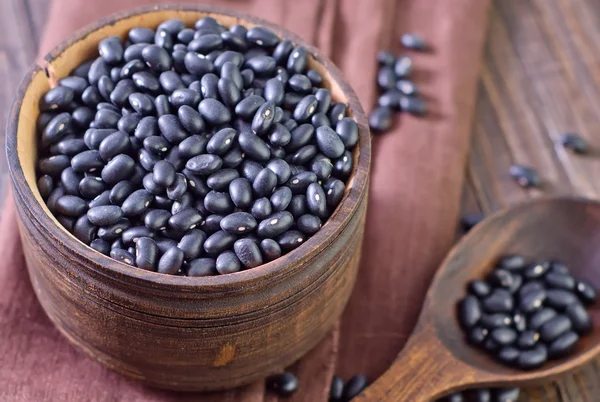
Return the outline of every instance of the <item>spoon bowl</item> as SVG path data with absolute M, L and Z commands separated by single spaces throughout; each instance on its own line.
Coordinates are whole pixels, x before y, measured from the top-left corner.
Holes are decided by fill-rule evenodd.
M 356 398 L 360 401 L 429 401 L 460 390 L 473 387 L 518 386 L 546 381 L 582 365 L 600 353 L 600 326 L 596 326 L 591 332 L 580 339 L 572 353 L 562 359 L 549 361 L 538 369 L 529 371 L 508 367 L 485 352 L 467 343 L 464 332 L 457 319 L 457 303 L 466 295 L 466 287 L 471 280 L 484 278 L 493 268 L 500 257 L 515 254 L 525 256 L 533 261 L 556 260 L 566 262 L 574 278 L 588 281 L 596 288 L 600 288 L 600 202 L 571 197 L 555 197 L 532 201 L 498 212 L 480 223 L 454 247 L 439 269 L 428 291 L 418 323 L 406 345 L 393 364 L 376 382 Z M 594 322 L 600 322 L 600 304 L 587 308 Z

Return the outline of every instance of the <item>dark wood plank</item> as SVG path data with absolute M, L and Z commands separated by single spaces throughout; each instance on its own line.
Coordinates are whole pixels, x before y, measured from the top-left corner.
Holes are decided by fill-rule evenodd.
M 597 68 L 600 57 L 597 41 L 600 37 L 600 6 L 593 0 L 495 0 L 492 15 L 481 80 L 468 172 L 468 181 L 479 205 L 487 213 L 532 197 L 554 194 L 569 193 L 594 198 L 600 197 L 600 133 L 597 128 L 600 122 L 600 74 Z M 543 386 L 527 389 L 522 397 L 522 401 L 597 401 L 600 394 L 600 385 L 597 380 L 600 375 L 599 360 L 560 380 Z M 543 177 L 543 185 L 541 189 L 523 190 L 511 180 L 507 169 L 514 163 L 529 165 L 537 169 Z M 578 156 L 567 151 L 557 144 L 560 134 L 568 131 L 580 133 L 597 148 L 592 155 Z
M 0 207 L 4 199 L 8 184 L 7 167 L 4 149 L 5 145 L 5 132 L 6 120 L 16 88 L 21 80 L 23 73 L 34 60 L 36 55 L 39 39 L 51 0 L 1 0 L 0 5 L 0 80 L 1 84 L 0 89 L 0 136 L 0 181 Z

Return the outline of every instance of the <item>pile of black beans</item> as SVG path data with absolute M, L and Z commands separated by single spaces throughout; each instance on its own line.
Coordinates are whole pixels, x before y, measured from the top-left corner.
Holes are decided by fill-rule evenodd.
M 406 54 L 397 57 L 390 51 L 382 50 L 377 53 L 377 59 L 379 66 L 377 77 L 377 83 L 380 93 L 376 106 L 369 116 L 369 124 L 373 134 L 384 133 L 390 130 L 393 124 L 394 111 L 406 112 L 415 115 L 424 115 L 427 109 L 425 101 L 421 98 L 418 86 L 410 79 L 413 72 L 413 62 L 411 57 Z M 414 34 L 406 33 L 401 38 L 401 42 L 404 47 L 412 50 L 423 51 L 428 48 L 419 37 Z
M 592 327 L 592 320 L 585 306 L 596 302 L 596 291 L 589 283 L 575 279 L 570 273 L 568 268 L 563 262 L 551 261 L 530 263 L 522 256 L 513 255 L 501 258 L 486 280 L 473 280 L 468 287 L 469 294 L 458 305 L 458 316 L 470 343 L 485 350 L 507 365 L 523 369 L 535 369 L 543 365 L 547 360 L 560 358 L 572 351 L 581 336 L 590 331 Z
M 200 276 L 232 273 L 271 261 L 297 247 L 319 230 L 341 201 L 353 166 L 352 148 L 358 143 L 358 127 L 344 103 L 335 103 L 329 90 L 322 87 L 324 77 L 310 67 L 307 49 L 280 38 L 267 28 L 236 25 L 227 29 L 208 16 L 197 21 L 192 29 L 177 19 L 165 21 L 155 29 L 137 27 L 130 30 L 126 38 L 108 37 L 98 44 L 99 57 L 84 63 L 45 94 L 40 103 L 38 185 L 41 195 L 56 218 L 82 242 L 115 259 L 140 268 L 166 274 Z
M 439 402 L 517 402 L 520 394 L 520 389 L 516 388 L 502 388 L 492 389 L 485 388 L 481 389 L 471 390 L 468 391 L 455 393 L 440 400 Z
M 340 376 L 333 376 L 330 388 L 329 402 L 348 402 L 361 393 L 369 384 L 368 379 L 363 375 L 359 374 L 352 377 L 346 383 Z M 283 397 L 287 397 L 292 395 L 298 390 L 299 384 L 297 377 L 292 372 L 283 372 L 283 373 L 269 377 L 266 382 L 267 389 Z

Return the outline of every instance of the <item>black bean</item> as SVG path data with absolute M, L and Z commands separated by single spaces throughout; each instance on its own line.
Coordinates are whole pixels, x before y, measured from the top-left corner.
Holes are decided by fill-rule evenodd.
M 307 202 L 306 199 L 306 195 L 300 194 L 292 197 L 290 204 L 287 210 L 297 219 L 308 212 Z
M 546 291 L 543 289 L 537 289 L 524 294 L 520 297 L 519 309 L 525 313 L 530 314 L 541 308 L 543 304 L 546 299 L 547 295 Z
M 121 238 L 125 245 L 130 245 L 137 242 L 139 238 L 144 237 L 153 237 L 154 235 L 147 227 L 143 226 L 133 226 L 135 227 L 130 227 L 123 231 Z
M 94 237 L 96 232 L 98 228 L 90 222 L 86 215 L 81 215 L 77 220 L 73 228 L 73 233 L 77 239 L 86 244 L 89 245 Z
M 72 195 L 79 196 L 79 183 L 82 179 L 84 175 L 75 172 L 73 168 L 69 167 L 62 171 L 61 176 L 60 182 L 66 194 Z
M 548 354 L 551 359 L 555 359 L 566 355 L 570 353 L 574 348 L 580 337 L 574 331 L 570 331 L 565 333 L 553 341 L 548 347 Z
M 497 287 L 509 288 L 513 287 L 514 279 L 510 272 L 502 269 L 496 269 L 489 275 L 488 280 L 491 284 Z
M 143 139 L 143 147 L 150 152 L 156 154 L 163 154 L 169 151 L 171 144 L 168 140 L 161 136 L 153 136 Z
M 410 76 L 413 70 L 413 63 L 411 57 L 406 55 L 398 57 L 394 65 L 394 73 L 398 79 L 402 78 L 406 78 Z
M 253 118 L 251 128 L 254 133 L 260 135 L 267 132 L 273 123 L 275 114 L 275 104 L 270 101 L 261 105 L 256 111 Z
M 201 101 L 198 108 L 201 115 L 207 122 L 213 125 L 220 125 L 228 123 L 231 119 L 231 115 L 229 111 L 226 106 L 222 103 L 215 99 L 208 98 Z
M 184 193 L 178 200 L 174 201 L 167 197 L 161 196 L 155 196 L 155 205 L 159 208 L 167 209 L 171 206 L 171 214 L 174 215 L 183 210 L 192 207 L 194 204 L 194 197 L 189 193 Z M 159 205 L 159 199 L 163 203 L 163 207 Z
M 306 214 L 299 217 L 296 223 L 298 229 L 305 234 L 309 236 L 313 235 L 320 229 L 322 225 L 322 221 L 318 217 L 314 215 Z
M 120 154 L 111 159 L 102 170 L 101 175 L 102 179 L 109 185 L 113 185 L 119 182 L 128 178 L 133 174 L 135 167 L 135 161 L 129 156 L 125 154 Z
M 298 93 L 302 94 L 310 92 L 312 85 L 309 79 L 306 75 L 300 74 L 293 74 L 288 81 L 288 86 L 294 91 Z
M 207 253 L 215 255 L 220 253 L 228 249 L 230 249 L 236 240 L 236 237 L 222 230 L 219 230 L 211 235 L 205 240 L 204 245 L 204 249 Z
M 299 122 L 305 122 L 309 120 L 315 112 L 318 102 L 317 98 L 312 94 L 306 96 L 302 98 L 295 108 L 293 114 L 294 119 Z
M 241 149 L 246 155 L 248 157 L 257 161 L 264 162 L 268 161 L 270 157 L 271 153 L 266 143 L 259 137 L 253 133 L 249 132 L 240 132 L 239 134 L 238 141 Z
M 570 305 L 578 302 L 577 296 L 573 293 L 565 290 L 559 289 L 548 289 L 547 292 L 546 304 L 558 310 L 564 310 Z
M 489 330 L 485 328 L 477 326 L 470 329 L 467 336 L 468 340 L 471 344 L 477 345 L 481 345 L 486 339 L 487 335 L 489 334 Z
M 121 114 L 112 110 L 108 109 L 101 109 L 96 112 L 94 123 L 96 128 L 116 128 L 119 120 L 121 118 Z
M 64 139 L 55 144 L 57 152 L 64 155 L 73 156 L 88 149 L 86 144 L 84 140 L 80 138 L 72 138 L 68 139 Z
M 513 321 L 509 315 L 500 313 L 495 314 L 484 314 L 480 316 L 479 322 L 482 326 L 488 329 L 510 326 Z
M 507 290 L 503 289 L 495 289 L 492 294 L 483 300 L 483 306 L 484 310 L 490 313 L 509 313 L 513 309 L 514 303 L 512 296 Z
M 135 259 L 135 258 L 132 253 L 126 250 L 118 248 L 117 248 L 110 250 L 110 257 L 116 260 L 124 263 L 130 265 L 134 265 Z
M 176 247 L 171 247 L 163 254 L 158 263 L 158 271 L 159 273 L 175 275 L 180 269 L 182 265 L 184 257 L 183 251 Z
M 540 337 L 540 334 L 533 330 L 529 330 L 521 333 L 517 340 L 517 344 L 520 349 L 529 349 L 535 346 L 538 341 Z
M 321 112 L 313 115 L 311 119 L 311 123 L 313 127 L 317 128 L 321 126 L 331 126 L 331 124 L 326 114 Z
M 110 190 L 106 190 L 103 192 L 88 203 L 88 207 L 90 208 L 103 205 L 109 205 L 111 204 L 110 199 Z M 49 208 L 50 206 L 50 198 L 49 196 L 48 203 Z
M 541 326 L 539 330 L 541 340 L 547 343 L 552 342 L 560 336 L 566 332 L 570 331 L 572 327 L 572 323 L 568 317 L 564 315 L 558 315 L 551 319 Z
M 344 384 L 344 380 L 338 376 L 334 376 L 333 375 L 332 380 L 330 387 L 329 396 L 329 402 L 341 402 L 341 400 L 343 392 Z
M 205 220 L 201 222 L 201 226 L 204 231 L 209 234 L 212 234 L 216 232 L 221 230 L 220 223 L 224 216 L 220 215 L 212 214 L 213 215 L 208 215 Z M 210 214 L 210 212 L 206 210 L 206 214 Z
M 294 230 L 289 230 L 278 237 L 277 241 L 283 251 L 286 252 L 290 251 L 296 248 L 302 244 L 306 240 L 306 236 L 302 233 L 298 231 Z
M 100 145 L 102 141 L 112 134 L 118 130 L 110 128 L 111 129 L 105 129 L 89 128 L 84 134 L 83 139 L 86 145 L 89 149 L 98 150 Z
M 179 122 L 183 128 L 192 134 L 200 134 L 204 131 L 205 127 L 205 123 L 201 115 L 195 110 L 191 107 L 187 105 L 182 105 L 178 110 L 178 114 Z
M 148 237 L 142 237 L 137 240 L 135 247 L 136 252 L 135 257 L 135 262 L 137 267 L 151 271 L 155 271 L 158 263 L 160 251 L 155 241 Z
M 523 369 L 533 369 L 538 368 L 546 362 L 548 358 L 548 351 L 545 345 L 541 344 L 537 344 L 534 348 L 530 350 L 522 351 L 519 355 L 516 361 L 517 366 Z
M 257 56 L 247 59 L 245 62 L 245 67 L 250 69 L 254 72 L 256 76 L 269 76 L 275 71 L 276 63 L 275 59 L 269 56 Z
M 213 191 L 209 192 L 206 196 L 204 200 L 204 204 L 207 210 L 213 213 L 218 214 L 226 214 L 230 213 L 234 209 L 234 205 L 231 199 L 227 193 Z
M 518 311 L 513 315 L 513 316 L 512 320 L 515 328 L 517 331 L 522 332 L 526 330 L 527 328 L 527 319 L 524 314 Z
M 180 173 L 177 173 L 173 182 L 167 189 L 167 197 L 172 200 L 176 201 L 181 199 L 187 191 L 187 181 L 186 176 Z
M 520 392 L 521 391 L 517 388 L 505 388 L 501 389 L 496 389 L 494 392 L 496 400 L 496 402 L 514 402 L 518 401 Z
M 153 231 L 163 230 L 167 228 L 168 220 L 172 216 L 168 211 L 160 209 L 155 209 L 157 210 L 152 210 L 147 213 L 144 217 L 144 223 L 147 228 Z
M 44 200 L 48 199 L 54 188 L 54 181 L 51 176 L 47 175 L 42 175 L 38 180 L 38 188 L 42 197 Z
M 287 187 L 283 186 L 285 187 L 281 187 L 274 191 L 270 198 L 270 201 L 273 207 L 274 211 L 284 211 L 289 205 L 293 196 L 291 190 Z
M 573 329 L 579 334 L 583 334 L 589 332 L 592 328 L 592 323 L 591 318 L 589 314 L 585 308 L 579 303 L 574 303 L 567 307 L 565 313 L 571 321 Z
M 322 187 L 317 183 L 312 183 L 308 185 L 306 196 L 308 208 L 312 213 L 322 219 L 326 219 L 328 216 L 326 201 L 326 197 Z
M 78 217 L 85 213 L 88 208 L 87 203 L 82 199 L 76 196 L 67 194 L 62 196 L 56 200 L 55 209 L 57 213 L 70 217 Z
M 516 348 L 512 346 L 506 346 L 502 348 L 497 352 L 497 357 L 503 362 L 509 364 L 511 364 L 515 362 L 518 358 L 520 353 L 519 349 Z
M 246 268 L 252 268 L 261 265 L 263 261 L 260 250 L 256 242 L 250 239 L 239 239 L 234 244 L 234 251 L 236 255 L 242 264 Z
M 262 220 L 268 218 L 272 213 L 272 206 L 268 198 L 263 197 L 255 200 L 251 208 L 251 212 L 253 216 L 257 219 Z
M 172 164 L 164 160 L 160 160 L 154 165 L 153 170 L 153 178 L 154 182 L 160 186 L 167 187 L 171 185 L 175 180 L 176 175 L 176 171 Z
M 578 296 L 584 303 L 589 305 L 595 303 L 596 299 L 597 299 L 596 292 L 593 286 L 587 282 L 583 281 L 579 281 L 576 286 L 576 293 Z
M 76 172 L 91 172 L 95 171 L 100 168 L 104 167 L 104 162 L 100 156 L 99 152 L 96 150 L 89 150 L 80 153 L 74 156 L 70 161 L 71 165 Z M 61 155 L 49 158 L 49 162 L 58 163 L 59 158 L 63 157 Z M 40 165 L 40 169 L 44 173 L 48 174 L 53 175 L 51 172 L 45 171 Z
M 260 197 L 270 196 L 274 190 L 277 185 L 278 181 L 277 177 L 273 171 L 267 168 L 264 168 L 259 171 L 254 180 L 252 186 L 255 194 Z
M 299 384 L 297 377 L 293 373 L 289 372 L 283 372 L 283 373 L 266 378 L 266 386 L 269 391 L 273 392 L 282 397 L 288 397 L 294 394 L 298 390 Z
M 389 90 L 380 95 L 377 101 L 377 105 L 382 108 L 388 108 L 396 110 L 400 110 L 400 101 L 402 97 L 402 93 L 397 90 L 393 89 L 394 90 Z
M 542 308 L 536 312 L 530 317 L 528 327 L 534 330 L 539 330 L 544 324 L 553 319 L 557 315 L 556 311 L 550 308 Z
M 204 154 L 193 157 L 186 164 L 186 168 L 190 171 L 195 174 L 205 175 L 209 175 L 217 171 L 221 168 L 222 164 L 222 159 L 218 156 L 210 154 Z
M 519 290 L 519 297 L 523 297 L 527 293 L 539 290 L 545 290 L 545 288 L 542 282 L 535 280 L 531 280 L 523 285 Z
M 313 86 L 318 87 L 316 86 L 321 86 L 323 82 L 323 78 L 319 72 L 313 69 L 309 69 L 306 73 L 306 75 L 309 79 L 311 82 Z
M 111 247 L 109 242 L 105 240 L 97 238 L 92 241 L 91 240 L 90 247 L 99 252 L 105 255 L 109 255 L 111 250 Z
M 479 280 L 472 280 L 469 285 L 469 289 L 470 293 L 480 298 L 484 298 L 490 295 L 492 288 L 487 282 Z
M 444 397 L 444 402 L 464 402 L 465 400 L 462 393 L 461 392 L 457 392 L 449 395 L 445 398 Z
M 239 177 L 238 171 L 234 169 L 222 169 L 209 176 L 206 182 L 209 187 L 214 190 L 219 191 L 224 191 L 228 189 L 231 182 L 235 179 Z
M 166 49 L 167 50 L 172 50 L 173 48 L 173 39 L 171 35 L 166 30 L 162 29 L 157 29 L 155 36 L 154 41 L 155 44 Z
M 477 324 L 481 318 L 482 314 L 480 302 L 476 297 L 472 296 L 466 296 L 459 304 L 459 319 L 464 328 L 470 328 Z
M 523 273 L 526 279 L 535 279 L 540 278 L 546 274 L 550 267 L 550 262 L 542 262 L 540 263 L 533 264 L 525 268 Z
M 573 277 L 567 274 L 561 274 L 557 273 L 549 272 L 544 278 L 545 283 L 552 288 L 568 290 L 573 291 L 575 288 L 575 281 Z
M 153 199 L 154 198 L 152 194 L 145 190 L 140 189 L 135 191 L 130 195 L 126 198 L 121 207 L 125 216 L 132 216 L 139 215 L 147 209 Z
M 565 148 L 570 149 L 574 152 L 578 154 L 584 154 L 588 152 L 589 147 L 587 142 L 584 138 L 577 134 L 573 133 L 567 133 L 560 136 L 560 142 Z
M 180 231 L 187 231 L 194 228 L 201 222 L 202 218 L 201 214 L 194 208 L 186 208 L 171 216 L 168 221 L 169 227 L 175 230 Z
M 342 399 L 346 401 L 350 401 L 353 398 L 360 394 L 363 390 L 367 388 L 368 384 L 368 379 L 363 375 L 356 375 L 349 380 L 346 384 L 344 388 Z
M 377 107 L 370 113 L 369 118 L 369 125 L 371 129 L 374 133 L 383 133 L 388 131 L 391 129 L 393 122 L 393 114 L 391 109 L 387 107 Z
M 306 193 L 308 187 L 311 183 L 315 183 L 317 180 L 317 176 L 313 172 L 303 171 L 291 177 L 286 184 L 290 188 L 294 194 L 302 193 Z
M 128 152 L 130 147 L 130 143 L 129 136 L 125 132 L 117 131 L 110 134 L 103 139 L 100 143 L 98 149 L 100 157 L 104 160 L 107 161 L 111 160 L 112 158 L 124 153 Z
M 134 136 L 140 140 L 144 139 L 151 136 L 155 136 L 160 134 L 159 131 L 157 118 L 153 116 L 146 116 L 141 119 L 136 128 L 134 132 Z
M 201 95 L 196 91 L 191 89 L 185 88 L 174 90 L 174 92 L 171 95 L 170 100 L 171 104 L 176 108 L 186 105 L 193 108 L 197 108 L 201 100 Z
M 235 141 L 237 133 L 234 129 L 230 128 L 224 128 L 215 133 L 210 139 L 206 145 L 206 151 L 211 154 L 222 155 L 226 154 L 231 148 Z
M 293 216 L 287 211 L 281 211 L 274 214 L 261 221 L 258 226 L 257 232 L 259 236 L 269 238 L 274 238 L 282 234 L 292 227 L 294 221 Z
M 75 98 L 75 92 L 72 88 L 65 86 L 59 86 L 49 90 L 44 96 L 40 104 L 40 109 L 43 111 L 55 111 L 68 108 Z
M 395 89 L 397 79 L 393 69 L 390 67 L 383 67 L 379 69 L 377 76 L 377 82 L 380 89 L 385 90 L 390 90 Z
M 259 46 L 266 47 L 273 47 L 279 43 L 279 38 L 272 31 L 268 29 L 263 27 L 258 26 L 252 28 L 247 31 L 246 35 L 246 39 L 251 43 Z
M 68 113 L 60 113 L 52 118 L 47 124 L 42 133 L 42 146 L 47 146 L 55 143 L 59 141 L 65 137 L 68 133 L 71 122 L 71 115 Z
M 155 33 L 152 29 L 145 27 L 133 27 L 128 33 L 128 37 L 131 42 L 135 44 L 138 43 L 146 43 L 148 44 L 153 42 Z
M 248 120 L 252 119 L 256 113 L 258 109 L 266 103 L 265 99 L 263 97 L 256 95 L 251 95 L 241 100 L 235 107 L 235 114 L 243 119 Z
M 61 215 L 56 215 L 56 218 L 61 225 L 66 229 L 69 231 L 72 231 L 75 222 L 75 218 Z
M 376 58 L 379 64 L 383 66 L 393 66 L 396 60 L 396 57 L 392 52 L 384 50 L 382 50 L 377 52 Z
M 270 78 L 272 79 L 267 80 L 265 85 L 264 92 L 264 98 L 268 101 L 272 102 L 276 105 L 281 105 L 284 98 L 285 92 L 283 83 L 279 79 L 275 78 Z
M 426 51 L 428 47 L 424 40 L 419 36 L 413 33 L 406 33 L 401 36 L 400 41 L 403 47 L 413 50 L 422 51 Z
M 538 187 L 541 185 L 541 178 L 538 172 L 532 168 L 527 166 L 519 165 L 512 165 L 509 171 L 512 178 L 523 188 Z
M 114 224 L 118 222 L 123 216 L 123 212 L 119 206 L 109 205 L 99 206 L 91 208 L 87 211 L 87 215 L 90 222 L 96 225 L 101 226 L 106 226 Z
M 330 180 L 324 184 L 324 189 L 326 193 L 327 206 L 331 209 L 335 209 L 340 202 L 344 195 L 345 189 L 345 185 L 341 180 L 337 179 Z
M 211 276 L 219 274 L 216 268 L 216 263 L 215 259 L 211 258 L 199 258 L 193 260 L 188 263 L 187 272 L 187 276 L 194 276 L 198 277 L 203 276 Z
M 160 195 L 164 194 L 165 190 L 165 188 L 164 187 L 159 185 L 154 182 L 152 173 L 147 173 L 144 177 L 142 183 L 144 188 L 151 193 L 155 195 Z

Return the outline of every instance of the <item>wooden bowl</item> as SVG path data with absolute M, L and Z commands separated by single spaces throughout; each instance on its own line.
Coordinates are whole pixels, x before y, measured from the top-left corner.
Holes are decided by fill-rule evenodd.
M 356 96 L 337 68 L 318 51 L 290 32 L 260 19 L 237 13 L 204 6 L 158 6 L 115 15 L 100 21 L 79 32 L 53 50 L 46 58 L 46 68 L 33 67 L 23 80 L 12 109 L 8 127 L 7 152 L 17 208 L 22 241 L 31 281 L 41 305 L 59 330 L 79 349 L 111 369 L 156 387 L 192 391 L 225 389 L 249 383 L 281 370 L 301 357 L 319 342 L 339 318 L 353 288 L 360 258 L 366 211 L 370 157 L 370 139 L 367 121 Z M 246 271 L 214 277 L 184 277 L 164 275 L 128 266 L 99 253 L 79 241 L 61 226 L 48 210 L 37 188 L 35 168 L 37 157 L 36 119 L 39 113 L 38 102 L 54 79 L 67 76 L 71 70 L 85 60 L 97 55 L 97 44 L 102 38 L 112 35 L 125 36 L 129 29 L 136 26 L 156 27 L 163 20 L 178 18 L 190 25 L 203 16 L 210 16 L 227 26 L 239 23 L 249 27 L 256 25 L 266 26 L 282 37 L 306 47 L 310 54 L 310 67 L 320 72 L 334 99 L 348 104 L 350 113 L 359 123 L 359 144 L 354 153 L 354 169 L 341 204 L 320 231 L 295 250 L 274 261 Z

